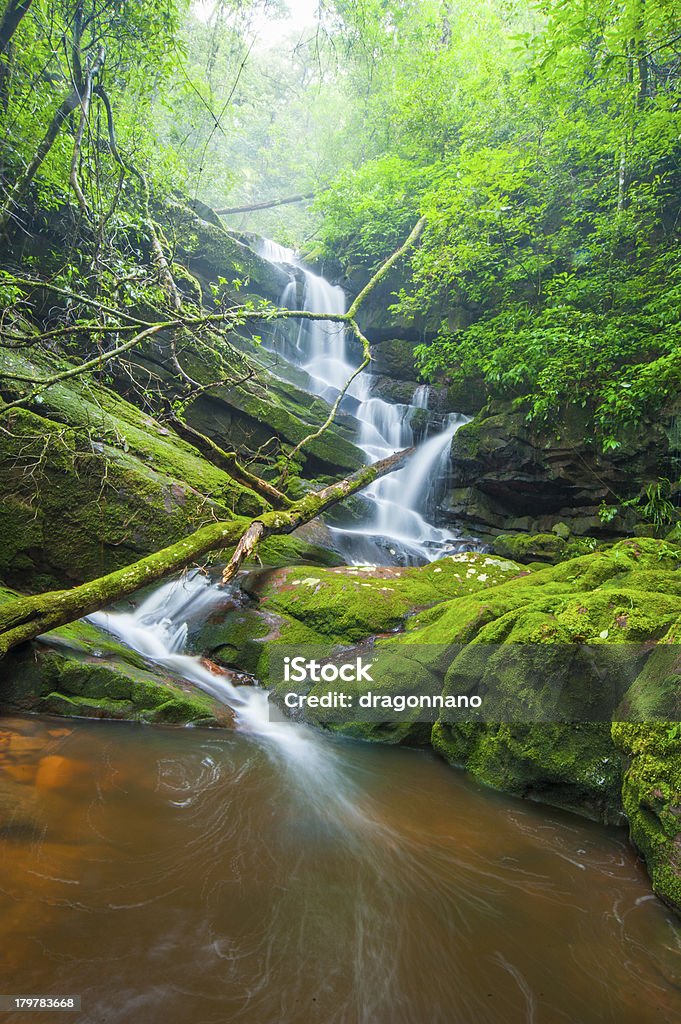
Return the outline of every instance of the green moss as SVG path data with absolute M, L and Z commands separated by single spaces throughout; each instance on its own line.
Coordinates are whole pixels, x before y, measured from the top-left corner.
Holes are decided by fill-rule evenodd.
M 310 572 L 295 568 L 252 574 L 244 583 L 246 591 L 259 600 L 261 607 L 298 620 L 322 636 L 334 641 L 350 642 L 398 629 L 415 609 L 440 602 L 449 597 L 485 589 L 501 580 L 517 575 L 522 570 L 514 563 L 479 554 L 453 556 L 420 568 L 401 568 L 345 567 L 334 569 L 320 569 Z
M 628 818 L 631 838 L 644 857 L 656 894 L 675 909 L 681 912 L 681 741 L 678 737 L 678 729 L 672 729 L 669 723 L 643 724 L 619 722 L 612 726 L 613 739 L 629 762 L 624 781 L 622 793 L 624 808 Z
M 270 568 L 275 568 L 293 565 L 339 566 L 343 564 L 342 559 L 332 550 L 317 544 L 309 543 L 297 537 L 290 536 L 273 536 L 264 541 L 258 549 L 258 556 L 262 564 Z
M 433 729 L 432 741 L 434 748 L 451 763 L 466 767 L 469 772 L 485 784 L 512 794 L 573 810 L 600 820 L 618 821 L 621 810 L 620 790 L 622 781 L 621 759 L 611 739 L 609 725 L 601 723 L 563 724 L 559 723 L 479 725 L 446 723 L 441 721 Z
M 493 539 L 492 550 L 497 554 L 527 564 L 535 562 L 556 564 L 562 561 L 588 554 L 597 547 L 596 539 L 587 537 L 570 539 L 568 526 L 558 523 L 551 533 L 531 534 L 502 534 Z
M 114 659 L 125 662 L 138 668 L 145 668 L 148 664 L 143 657 L 109 634 L 82 619 L 46 633 L 43 638 L 51 647 L 62 648 L 68 651 L 107 660 Z
M 15 711 L 113 718 L 144 722 L 226 725 L 231 720 L 227 709 L 209 696 L 153 669 L 140 667 L 136 656 L 127 650 L 125 659 L 103 663 L 74 649 L 53 649 L 42 644 L 35 644 L 12 654 L 3 661 L 3 684 L 0 694 L 0 705 L 4 711 Z
M 68 581 L 79 582 L 125 565 L 194 531 L 209 518 L 225 520 L 234 517 L 233 484 L 225 474 L 202 472 L 202 482 L 210 486 L 202 493 L 182 479 L 158 472 L 141 457 L 92 439 L 85 431 L 68 428 L 23 411 L 15 416 L 11 435 L 0 437 L 0 485 L 5 496 L 1 505 L 0 573 L 11 582 L 41 590 Z M 20 456 L 23 450 L 24 458 L 45 456 L 36 475 L 25 474 Z M 192 468 L 180 460 L 176 467 L 179 473 Z M 263 509 L 258 499 L 252 512 Z

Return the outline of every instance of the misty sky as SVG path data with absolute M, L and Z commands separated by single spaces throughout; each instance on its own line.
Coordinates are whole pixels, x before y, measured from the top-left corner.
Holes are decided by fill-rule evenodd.
M 288 18 L 275 18 L 270 15 L 260 15 L 254 22 L 254 27 L 257 32 L 257 46 L 266 47 L 274 44 L 280 37 L 289 35 L 293 30 L 303 29 L 315 23 L 319 0 L 285 0 L 286 6 L 290 11 Z M 208 17 L 214 5 L 214 0 L 195 0 L 194 9 L 198 17 L 204 19 Z

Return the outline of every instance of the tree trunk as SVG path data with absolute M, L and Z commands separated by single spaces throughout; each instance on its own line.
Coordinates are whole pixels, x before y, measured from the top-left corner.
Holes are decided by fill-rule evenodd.
M 224 208 L 216 209 L 214 212 L 221 216 L 224 216 L 273 208 L 278 206 L 291 204 L 313 198 L 318 192 L 308 192 L 310 193 L 299 194 L 289 197 L 247 205 L 230 208 Z M 323 188 L 318 191 L 324 191 Z
M 48 128 L 33 157 L 23 172 L 18 177 L 10 192 L 4 207 L 0 214 L 0 230 L 4 230 L 17 209 L 19 202 L 45 159 L 49 153 L 64 123 L 80 103 L 80 93 L 74 88 L 62 101 L 55 113 Z
M 17 29 L 22 19 L 32 4 L 33 0 L 10 0 L 0 20 L 0 53 L 6 52 Z
M 10 0 L 0 20 L 0 101 L 3 109 L 7 111 L 10 71 L 10 62 L 12 46 L 12 39 L 21 21 L 34 0 Z
M 0 231 L 5 229 L 16 210 L 20 201 L 51 149 L 64 123 L 81 103 L 84 86 L 80 73 L 76 74 L 74 69 L 74 88 L 63 100 L 55 112 L 44 136 L 33 157 L 23 172 L 17 179 L 0 214 Z M 92 66 L 87 73 L 91 83 L 103 66 L 105 57 L 104 51 L 101 47 Z M 74 43 L 74 62 L 78 46 Z
M 232 568 L 230 578 L 235 574 L 243 560 L 261 540 L 270 535 L 287 534 L 345 498 L 367 486 L 376 479 L 400 468 L 413 449 L 409 449 L 385 459 L 317 492 L 310 493 L 286 510 L 269 512 L 252 521 L 241 519 L 210 524 L 184 539 L 129 566 L 69 590 L 55 591 L 10 601 L 0 607 L 0 658 L 13 648 L 51 630 L 97 610 L 109 603 L 127 596 L 144 586 L 182 569 L 210 552 L 233 546 L 238 547 L 229 563 Z

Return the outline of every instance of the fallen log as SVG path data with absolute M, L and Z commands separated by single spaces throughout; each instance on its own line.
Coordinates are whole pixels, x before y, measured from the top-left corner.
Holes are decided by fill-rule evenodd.
M 310 521 L 327 509 L 367 486 L 375 480 L 400 468 L 414 449 L 408 449 L 397 453 L 317 492 L 311 492 L 287 509 L 268 512 L 250 521 L 243 518 L 210 524 L 187 537 L 126 567 L 69 590 L 53 591 L 12 600 L 0 606 L 0 659 L 13 648 L 51 630 L 100 609 L 108 603 L 130 595 L 142 587 L 183 569 L 209 553 L 231 547 L 236 548 L 225 570 L 225 579 L 232 579 L 243 562 L 267 536 L 291 533 L 299 526 Z

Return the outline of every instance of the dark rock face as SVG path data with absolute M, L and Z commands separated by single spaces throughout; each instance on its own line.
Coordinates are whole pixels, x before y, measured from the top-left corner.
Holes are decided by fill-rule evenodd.
M 419 341 L 412 341 L 399 338 L 394 338 L 372 345 L 372 368 L 375 373 L 399 380 L 412 382 L 416 381 L 419 375 L 415 364 L 414 349 Z
M 453 485 L 441 510 L 449 522 L 465 524 L 486 535 L 515 530 L 549 533 L 558 521 L 566 524 L 575 535 L 618 536 L 631 532 L 636 518 L 630 510 L 604 525 L 597 513 L 602 502 L 616 505 L 648 483 L 668 474 L 673 444 L 663 422 L 645 425 L 625 440 L 620 448 L 605 456 L 590 435 L 586 411 L 580 408 L 570 409 L 558 423 L 543 425 L 528 423 L 526 409 L 514 409 L 510 402 L 489 404 L 475 420 L 460 428 L 452 443 Z
M 234 234 L 227 231 L 219 222 L 210 221 L 180 203 L 163 210 L 164 226 L 174 244 L 178 257 L 201 286 L 204 299 L 210 297 L 210 285 L 216 282 L 220 276 L 248 281 L 251 292 L 277 303 L 289 276 L 280 268 L 260 257 Z

